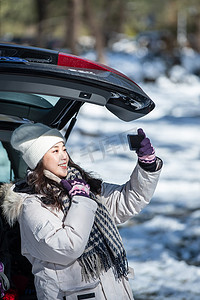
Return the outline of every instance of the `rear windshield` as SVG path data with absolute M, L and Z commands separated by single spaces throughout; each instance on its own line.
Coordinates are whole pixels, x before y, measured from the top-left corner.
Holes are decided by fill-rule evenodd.
M 1 142 L 0 143 L 0 183 L 5 182 L 9 182 L 12 176 L 11 177 L 10 168 L 10 161 L 9 161 L 7 153 L 3 146 Z
M 58 97 L 45 95 L 33 94 L 22 93 L 10 92 L 0 92 L 0 102 L 10 102 L 18 104 L 27 105 L 40 108 L 51 108 L 51 107 L 56 105 L 56 104 L 60 98 Z

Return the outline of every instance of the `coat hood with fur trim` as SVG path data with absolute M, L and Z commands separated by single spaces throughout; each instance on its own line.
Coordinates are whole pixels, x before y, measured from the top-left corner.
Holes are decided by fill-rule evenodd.
M 18 220 L 21 210 L 23 202 L 27 196 L 27 194 L 23 193 L 18 193 L 14 191 L 15 185 L 11 184 L 3 184 L 0 188 L 0 196 L 1 206 L 2 212 L 5 218 L 10 226 L 13 226 L 16 221 Z

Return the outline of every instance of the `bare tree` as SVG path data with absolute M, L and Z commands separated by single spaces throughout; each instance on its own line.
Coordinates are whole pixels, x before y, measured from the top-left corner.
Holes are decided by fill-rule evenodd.
M 93 7 L 93 5 L 92 1 L 88 0 L 83 0 L 84 8 L 86 16 L 86 19 L 88 23 L 89 29 L 95 38 L 96 40 L 96 44 L 97 60 L 101 63 L 105 63 L 106 59 L 105 60 L 105 55 L 104 51 L 105 47 L 105 42 L 103 34 L 102 26 L 99 24 L 101 24 L 105 21 L 101 20 L 99 20 L 95 11 Z
M 35 0 L 36 11 L 37 15 L 37 31 L 36 42 L 39 47 L 44 47 L 46 41 L 44 33 L 44 25 L 45 19 L 47 15 L 47 8 L 48 0 Z
M 78 55 L 79 54 L 78 47 L 78 38 L 80 29 L 81 19 L 82 4 L 82 0 L 69 0 L 67 3 L 67 8 L 66 27 L 66 35 L 64 44 L 69 47 L 71 51 L 74 55 Z
M 108 44 L 110 39 L 112 39 L 114 35 L 118 33 L 122 33 L 124 30 L 124 25 L 126 16 L 127 2 L 126 0 L 109 0 L 111 1 L 106 1 L 105 6 L 106 4 L 106 8 L 104 11 L 104 17 L 103 28 L 105 41 L 106 47 Z
M 195 19 L 196 26 L 195 39 L 195 43 L 196 49 L 199 53 L 200 51 L 200 14 L 199 10 L 200 12 L 200 8 L 197 12 L 197 13 L 194 19 Z

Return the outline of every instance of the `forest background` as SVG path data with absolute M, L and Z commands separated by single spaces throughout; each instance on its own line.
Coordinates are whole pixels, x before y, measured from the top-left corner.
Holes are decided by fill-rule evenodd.
M 141 85 L 144 90 L 156 103 L 156 108 L 148 115 L 132 123 L 119 120 L 102 107 L 84 105 L 69 141 L 68 147 L 74 160 L 87 170 L 95 170 L 105 181 L 119 183 L 126 182 L 137 158 L 128 149 L 126 139 L 123 144 L 119 137 L 124 136 L 134 128 L 141 127 L 151 139 L 157 154 L 165 162 L 154 197 L 151 202 L 139 215 L 134 217 L 129 225 L 119 229 L 127 252 L 130 267 L 134 268 L 136 276 L 131 284 L 135 300 L 158 300 L 162 299 L 179 300 L 200 300 L 200 279 L 200 206 L 199 202 L 200 188 L 200 138 L 199 134 L 200 118 L 200 0 L 194 0 L 16 0 L 0 0 L 0 42 L 7 42 L 53 49 L 82 56 L 86 58 L 105 63 L 123 73 Z M 1 170 L 11 170 L 4 159 L 0 163 Z
M 106 59 L 105 50 L 112 48 L 115 43 L 122 38 L 132 40 L 132 46 L 134 49 L 135 42 L 151 48 L 157 54 L 163 53 L 172 56 L 176 55 L 177 49 L 187 46 L 193 48 L 195 51 L 200 52 L 200 0 L 194 0 L 108 0 L 13 0 L 0 0 L 0 42 L 11 42 L 54 49 L 62 49 L 69 53 L 80 55 L 85 51 L 93 49 L 97 52 L 97 61 L 106 63 Z

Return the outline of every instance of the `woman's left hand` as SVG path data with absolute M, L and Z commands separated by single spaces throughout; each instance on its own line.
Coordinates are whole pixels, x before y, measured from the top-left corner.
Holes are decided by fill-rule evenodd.
M 90 187 L 83 179 L 79 179 L 77 178 L 73 180 L 67 180 L 63 179 L 62 178 L 61 183 L 64 189 L 68 191 L 68 192 L 71 197 L 76 196 L 83 196 L 91 198 L 90 197 Z
M 138 156 L 138 160 L 142 163 L 150 164 L 155 162 L 156 161 L 155 150 L 151 143 L 149 138 L 147 138 L 145 133 L 144 133 L 143 129 L 139 128 L 138 131 L 138 135 L 143 136 L 143 139 L 140 144 L 140 149 L 139 147 L 137 151 L 136 149 L 136 152 Z

